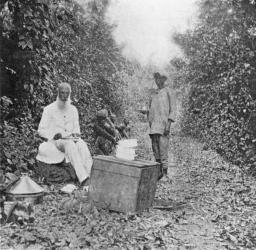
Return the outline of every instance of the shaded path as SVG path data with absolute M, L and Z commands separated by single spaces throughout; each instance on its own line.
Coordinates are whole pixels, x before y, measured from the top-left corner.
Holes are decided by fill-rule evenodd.
M 171 146 L 170 151 L 174 153 L 176 165 L 171 170 L 169 174 L 173 184 L 165 183 L 160 184 L 158 190 L 158 196 L 171 198 L 175 202 L 184 202 L 186 206 L 181 222 L 174 224 L 177 230 L 176 237 L 181 239 L 187 243 L 190 249 L 256 249 L 256 235 L 255 231 L 256 213 L 256 184 L 255 179 L 244 175 L 240 168 L 226 162 L 216 152 L 209 150 L 207 151 L 203 150 L 203 145 L 192 139 L 176 135 L 172 137 Z
M 157 191 L 156 198 L 166 200 L 175 207 L 177 203 L 185 205 L 162 215 L 168 218 L 174 218 L 172 232 L 179 243 L 179 249 L 256 249 L 256 182 L 255 178 L 244 175 L 243 170 L 237 166 L 230 164 L 215 152 L 211 150 L 204 150 L 204 145 L 190 138 L 180 136 L 177 128 L 174 128 L 174 133 L 171 137 L 169 157 L 172 167 L 169 168 L 169 177 L 173 183 L 164 180 L 159 183 Z M 143 149 L 152 160 L 150 140 L 144 135 L 140 143 L 144 143 Z M 146 135 L 146 127 L 141 127 L 142 134 Z
M 204 207 L 210 205 L 205 202 L 206 197 L 213 195 L 207 187 L 210 177 L 206 172 L 208 167 L 202 158 L 201 145 L 190 139 L 177 136 L 172 136 L 171 142 L 170 155 L 171 167 L 169 167 L 169 179 L 160 180 L 157 190 L 155 204 L 155 208 L 159 207 L 152 212 L 157 215 L 158 222 L 151 221 L 157 226 L 159 222 L 163 224 L 163 232 L 168 232 L 167 237 L 161 236 L 164 240 L 166 249 L 227 249 L 228 243 L 217 237 L 214 223 L 212 222 L 209 213 L 204 211 Z M 150 142 L 144 137 L 145 144 L 144 147 L 150 151 Z M 205 168 L 201 167 L 205 164 Z

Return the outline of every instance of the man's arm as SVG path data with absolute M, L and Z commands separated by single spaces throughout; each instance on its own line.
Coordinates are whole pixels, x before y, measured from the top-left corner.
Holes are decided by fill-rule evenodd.
M 100 136 L 102 136 L 111 141 L 114 143 L 116 143 L 116 141 L 114 137 L 115 136 L 110 135 L 105 129 L 96 124 L 94 127 L 95 133 Z
M 175 95 L 170 93 L 168 89 L 167 92 L 167 93 L 169 104 L 169 113 L 168 122 L 170 119 L 170 122 L 175 122 L 175 114 L 176 108 Z
M 51 140 L 54 135 L 53 133 L 50 129 L 50 117 L 49 110 L 46 108 L 44 108 L 41 120 L 40 121 L 38 131 L 39 136 L 40 136 L 49 140 L 50 138 Z
M 75 107 L 74 112 L 74 127 L 72 135 L 75 136 L 80 136 L 81 132 L 80 132 L 79 117 L 78 111 Z
M 171 95 L 169 91 L 168 90 L 167 88 L 167 93 L 169 109 L 168 123 L 165 129 L 164 134 L 165 135 L 169 135 L 170 131 L 171 125 L 175 120 L 175 111 L 174 113 L 175 109 L 174 110 L 175 105 L 174 94 L 171 98 Z
M 152 95 L 149 100 L 148 110 L 147 115 L 147 119 L 149 119 L 149 112 L 151 108 L 152 100 Z
M 128 136 L 125 130 L 126 127 L 123 123 L 122 125 L 116 126 L 116 128 L 122 136 L 128 139 Z

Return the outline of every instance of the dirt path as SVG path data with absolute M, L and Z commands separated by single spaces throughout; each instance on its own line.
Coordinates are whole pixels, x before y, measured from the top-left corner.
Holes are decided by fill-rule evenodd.
M 63 196 L 56 189 L 50 192 L 44 199 L 44 203 L 36 207 L 36 220 L 34 224 L 21 226 L 8 224 L 0 229 L 1 242 L 0 249 L 120 249 L 139 249 L 143 250 L 164 249 L 182 250 L 187 249 L 219 250 L 224 249 L 256 249 L 256 211 L 256 196 L 255 179 L 243 176 L 240 169 L 227 163 L 215 152 L 203 150 L 203 145 L 189 138 L 181 137 L 177 133 L 171 137 L 170 159 L 176 164 L 169 168 L 169 179 L 161 180 L 158 184 L 155 200 L 153 207 L 139 215 L 117 213 L 90 207 L 86 199 L 86 194 L 80 190 L 73 197 Z M 144 131 L 140 137 L 140 153 L 142 158 L 152 158 L 152 153 L 150 147 L 150 142 Z
M 171 234 L 176 240 L 173 246 L 170 242 L 166 245 L 167 249 L 256 249 L 256 182 L 255 178 L 245 175 L 239 167 L 228 163 L 222 157 L 212 150 L 205 150 L 204 145 L 188 137 L 183 137 L 179 135 L 179 130 L 175 129 L 174 134 L 171 136 L 169 157 L 170 161 L 169 176 L 170 182 L 164 180 L 159 183 L 156 196 L 156 199 L 164 200 L 175 208 L 165 212 L 161 215 L 167 219 L 172 219 L 172 227 Z M 143 135 L 141 142 L 148 158 L 153 159 L 150 142 L 146 136 L 146 128 L 140 127 Z M 179 247 L 173 247 L 177 242 Z
M 207 209 L 210 206 L 209 201 L 213 195 L 209 180 L 211 178 L 206 171 L 208 166 L 205 165 L 205 160 L 202 159 L 202 146 L 189 138 L 184 138 L 174 135 L 171 138 L 170 159 L 171 165 L 169 169 L 168 179 L 161 180 L 158 185 L 155 202 L 155 208 L 152 213 L 157 214 L 151 223 L 156 226 L 162 223 L 162 232 L 167 236 L 161 235 L 164 240 L 166 249 L 229 249 L 229 242 L 217 237 L 216 228 L 215 224 L 211 220 L 211 215 Z M 143 138 L 145 148 L 150 152 L 150 143 L 147 138 Z M 151 154 L 148 158 L 152 158 Z
M 175 217 L 175 223 L 173 223 L 172 233 L 175 238 L 179 241 L 180 245 L 178 249 L 207 249 L 211 250 L 218 249 L 227 249 L 230 243 L 218 239 L 215 226 L 210 217 L 208 211 L 206 212 L 205 207 L 210 206 L 206 201 L 207 197 L 209 198 L 212 194 L 205 184 L 206 183 L 199 183 L 207 178 L 203 169 L 199 169 L 196 160 L 201 161 L 201 158 L 195 159 L 198 154 L 201 155 L 199 146 L 189 139 L 172 136 L 172 146 L 170 152 L 175 152 L 171 154 L 176 156 L 174 162 L 177 162 L 169 168 L 169 176 L 171 183 L 165 180 L 158 185 L 157 195 L 162 199 L 169 199 L 174 205 L 178 204 L 176 209 L 167 213 L 165 217 Z M 183 204 L 180 207 L 179 204 Z
M 256 212 L 255 179 L 244 175 L 239 167 L 230 164 L 226 162 L 216 152 L 209 150 L 203 150 L 203 145 L 192 139 L 176 135 L 172 137 L 170 151 L 175 157 L 176 164 L 170 169 L 169 174 L 172 183 L 160 183 L 157 194 L 162 198 L 168 197 L 175 203 L 185 203 L 181 219 L 174 226 L 174 236 L 184 242 L 186 244 L 180 249 L 256 249 L 256 239 L 255 228 Z

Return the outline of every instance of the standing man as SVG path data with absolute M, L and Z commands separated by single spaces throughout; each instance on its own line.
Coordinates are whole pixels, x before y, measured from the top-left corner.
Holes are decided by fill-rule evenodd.
M 153 74 L 155 82 L 157 86 L 157 90 L 152 94 L 149 105 L 149 110 L 143 113 L 148 113 L 148 118 L 150 130 L 149 135 L 151 139 L 152 143 L 152 147 L 155 158 L 155 160 L 160 163 L 160 167 L 159 180 L 165 175 L 167 175 L 168 167 L 168 159 L 169 137 L 170 129 L 171 125 L 174 121 L 174 107 L 173 105 L 174 101 L 169 91 L 165 86 L 165 82 L 168 78 L 166 76 L 162 75 L 158 72 Z
M 58 88 L 58 93 L 57 100 L 45 107 L 41 119 L 38 130 L 39 135 L 47 140 L 47 142 L 42 143 L 39 148 L 37 159 L 45 163 L 52 164 L 60 163 L 65 160 L 67 163 L 70 162 L 76 173 L 78 179 L 80 183 L 85 183 L 89 178 L 92 165 L 92 158 L 86 143 L 80 138 L 80 131 L 78 111 L 75 106 L 72 105 L 70 100 L 71 88 L 68 83 L 61 83 Z

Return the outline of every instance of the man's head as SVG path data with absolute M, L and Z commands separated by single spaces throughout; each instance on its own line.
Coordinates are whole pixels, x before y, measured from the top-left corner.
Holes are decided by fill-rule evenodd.
M 58 87 L 58 95 L 59 99 L 63 102 L 67 102 L 69 99 L 69 98 L 71 91 L 71 87 L 68 83 L 64 82 L 62 82 Z
M 108 111 L 105 109 L 101 109 L 103 110 L 99 110 L 96 114 L 97 119 L 99 120 L 103 120 L 107 119 L 108 115 Z
M 129 124 L 129 120 L 126 118 L 125 117 L 123 121 L 125 126 L 128 126 Z
M 164 84 L 167 79 L 167 77 L 163 75 L 162 75 L 158 72 L 157 72 L 153 74 L 155 81 L 156 84 L 159 89 L 163 88 L 164 86 Z

